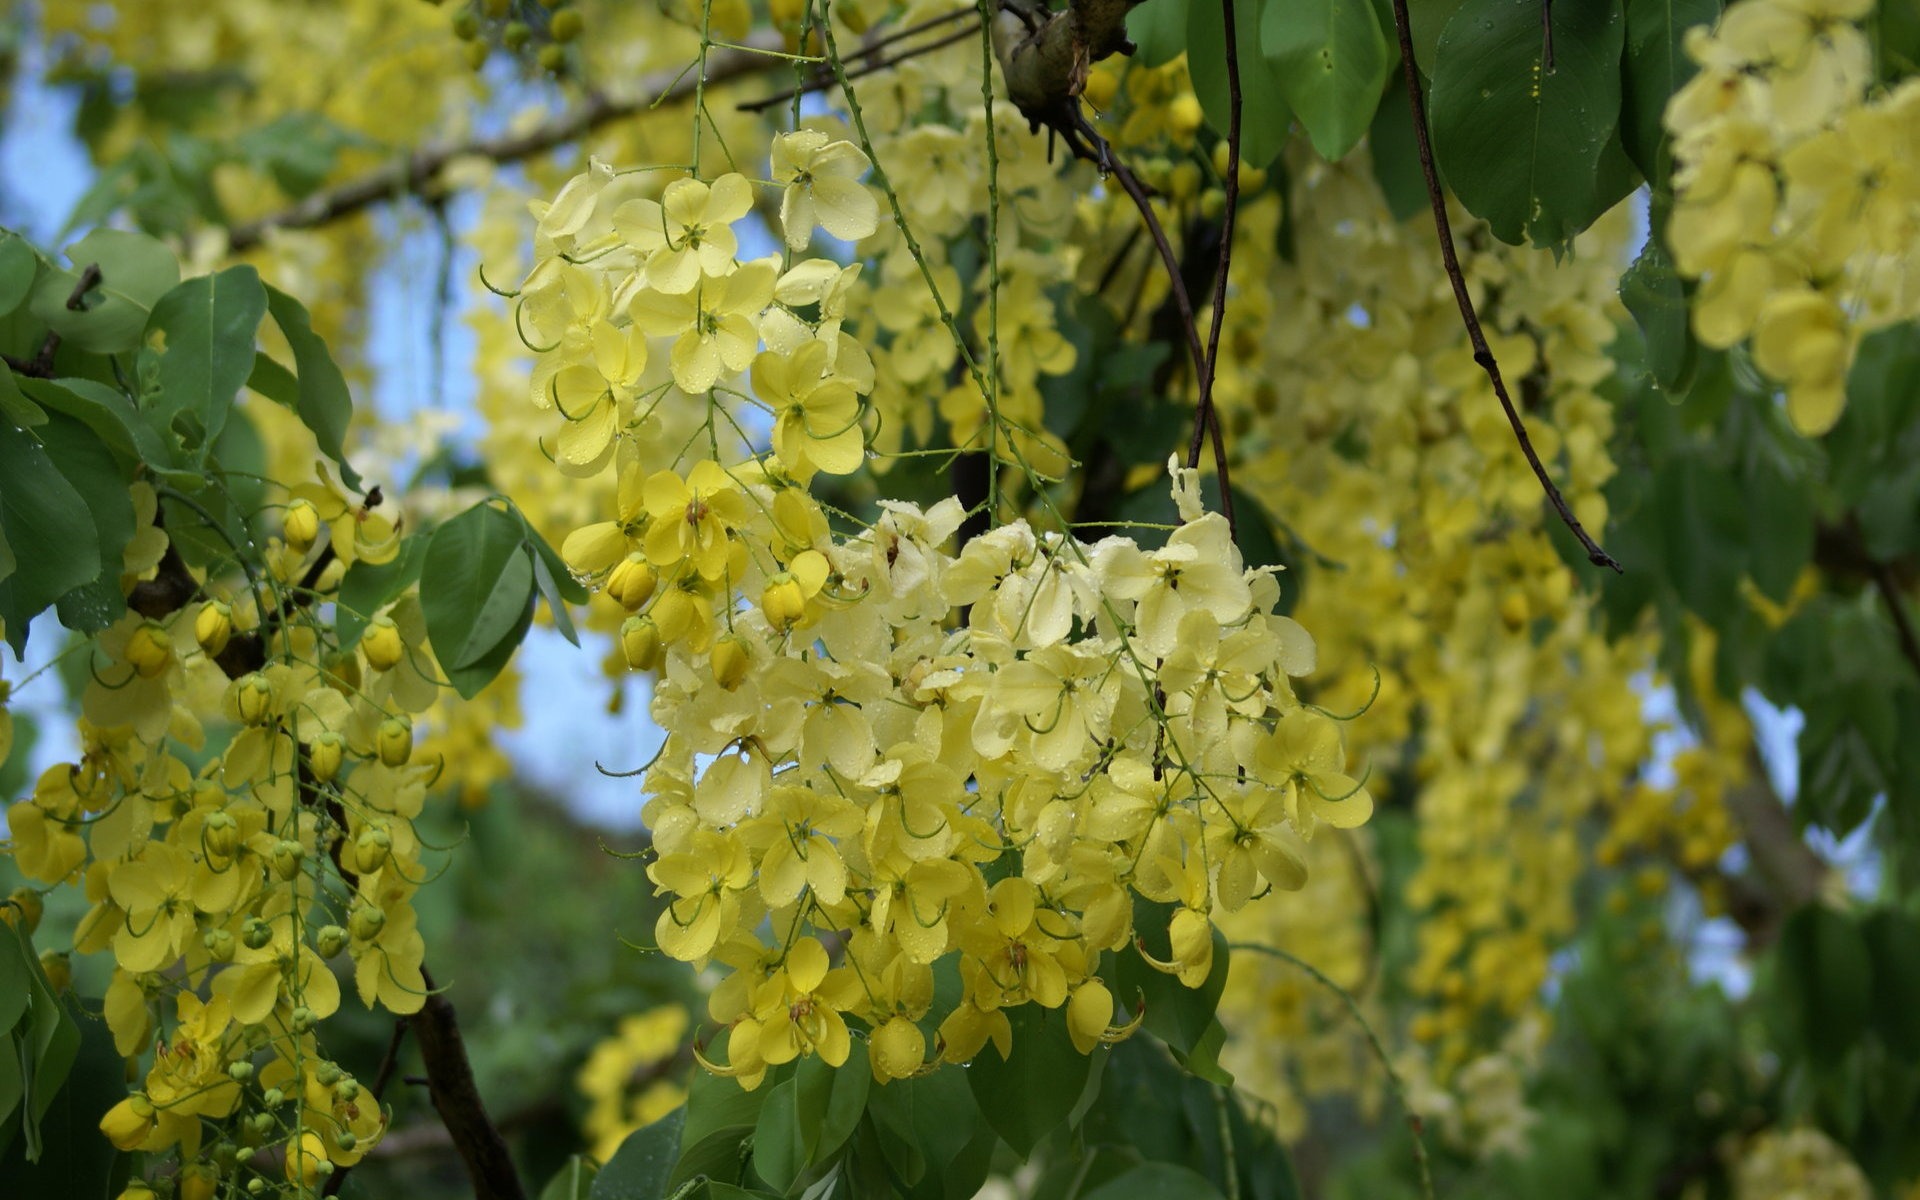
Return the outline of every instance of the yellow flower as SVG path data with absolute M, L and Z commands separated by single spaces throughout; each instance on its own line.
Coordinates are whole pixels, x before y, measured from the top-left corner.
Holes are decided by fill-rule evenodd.
M 668 296 L 691 292 L 703 279 L 721 278 L 733 270 L 738 244 L 730 224 L 744 217 L 752 208 L 752 186 L 743 175 L 728 173 L 709 184 L 693 179 L 678 179 L 666 187 L 659 202 L 641 199 L 626 202 L 615 212 L 615 225 L 624 240 L 647 255 L 644 275 L 648 287 Z
M 862 150 L 843 140 L 830 141 L 824 132 L 803 128 L 775 137 L 772 149 L 771 178 L 783 187 L 780 218 L 788 247 L 796 251 L 808 248 L 815 224 L 837 239 L 852 242 L 872 235 L 878 227 L 878 205 L 872 194 L 858 181 L 871 164 Z
M 851 474 L 864 462 L 864 432 L 859 424 L 860 404 L 851 383 L 831 372 L 826 342 L 811 339 L 790 356 L 771 351 L 761 353 L 753 362 L 751 379 L 756 395 L 774 410 L 773 447 L 782 464 L 797 481 L 804 483 L 820 470 L 833 475 Z
M 645 486 L 645 507 L 650 519 L 645 540 L 646 558 L 663 570 L 685 561 L 703 578 L 711 580 L 729 573 L 729 567 L 745 550 L 731 535 L 746 524 L 750 516 L 749 502 L 736 481 L 716 462 L 704 459 L 695 465 L 685 479 L 667 469 L 648 477 Z

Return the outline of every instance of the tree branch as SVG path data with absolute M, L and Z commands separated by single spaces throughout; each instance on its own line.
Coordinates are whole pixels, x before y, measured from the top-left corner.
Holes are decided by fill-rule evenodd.
M 1238 62 L 1235 0 L 1220 0 L 1223 18 L 1223 37 L 1229 95 L 1228 157 L 1219 259 L 1214 281 L 1213 308 L 1205 358 L 1200 372 L 1195 428 L 1186 462 L 1189 469 L 1198 468 L 1203 437 L 1211 436 L 1221 495 L 1221 509 L 1233 533 L 1237 536 L 1224 435 L 1213 400 L 1221 332 L 1223 328 L 1239 194 L 1242 124 L 1244 103 Z
M 453 1006 L 439 990 L 423 965 L 422 972 L 428 994 L 424 1007 L 410 1019 L 426 1068 L 431 1099 L 465 1164 L 477 1200 L 524 1200 L 526 1195 L 501 1132 L 488 1115 L 475 1082 Z
M 271 230 L 320 227 L 396 196 L 431 190 L 441 171 L 453 160 L 479 156 L 500 164 L 519 161 L 573 141 L 606 124 L 665 105 L 693 99 L 698 81 L 686 69 L 671 74 L 663 72 L 641 82 L 632 95 L 617 99 L 596 92 L 581 106 L 522 133 L 428 146 L 361 177 L 318 191 L 279 213 L 230 227 L 229 249 L 236 253 L 258 245 Z M 704 81 L 710 85 L 746 75 L 783 61 L 760 51 L 778 49 L 779 41 L 763 34 L 752 43 L 754 50 L 734 50 L 709 56 Z
M 1487 375 L 1526 460 L 1563 523 L 1580 542 L 1591 563 L 1621 572 L 1623 568 L 1589 535 L 1546 470 L 1532 444 L 1524 422 L 1514 404 L 1480 324 L 1457 257 L 1445 199 L 1436 171 L 1419 72 L 1412 42 L 1407 0 L 1393 0 L 1393 9 L 1417 148 L 1445 269 L 1478 364 Z

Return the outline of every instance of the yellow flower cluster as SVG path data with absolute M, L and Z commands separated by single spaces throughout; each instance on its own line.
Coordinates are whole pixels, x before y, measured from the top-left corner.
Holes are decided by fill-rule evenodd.
M 688 1010 L 675 1004 L 624 1017 L 614 1035 L 596 1045 L 579 1071 L 575 1082 L 590 1104 L 582 1125 L 589 1140 L 591 1157 L 607 1163 L 628 1134 L 664 1116 L 684 1102 L 687 1094 L 679 1067 L 689 1020 Z
M 1873 0 L 1754 0 L 1730 7 L 1716 27 L 1690 30 L 1685 48 L 1701 69 L 1672 99 L 1665 114 L 1675 160 L 1673 209 L 1666 233 L 1679 272 L 1700 282 L 1693 309 L 1693 327 L 1703 344 L 1724 348 L 1750 338 L 1756 362 L 1786 393 L 1789 414 L 1798 430 L 1814 436 L 1831 428 L 1844 409 L 1846 373 L 1857 341 L 1864 333 L 1920 314 L 1920 80 L 1908 80 L 1888 91 L 1875 86 L 1874 49 L 1861 23 L 1872 15 Z
M 963 1061 L 1011 1037 L 1006 1009 L 1030 1002 L 1062 1008 L 1083 1051 L 1114 1035 L 1115 998 L 1098 976 L 1102 952 L 1129 946 L 1135 895 L 1176 905 L 1167 971 L 1196 986 L 1212 965 L 1211 915 L 1305 880 L 1302 841 L 1321 825 L 1358 826 L 1373 802 L 1349 770 L 1338 723 L 1295 700 L 1290 680 L 1314 669 L 1314 642 L 1296 622 L 1272 612 L 1280 591 L 1271 569 L 1246 570 L 1221 515 L 1202 511 L 1194 472 L 1173 471 L 1181 523 L 1158 549 L 1113 536 L 1091 544 L 1015 520 L 951 548 L 964 512 L 953 498 L 928 508 L 889 502 L 877 524 L 838 534 L 807 483 L 863 464 L 879 372 L 822 294 L 853 270 L 824 259 L 740 259 L 733 224 L 751 209 L 753 183 L 738 174 L 668 183 L 654 200 L 641 173 L 595 166 L 536 209 L 536 260 L 517 301 L 524 335 L 539 347 L 532 401 L 560 418 L 554 461 L 567 476 L 614 475 L 613 511 L 564 539 L 567 563 L 628 612 L 619 639 L 630 666 L 659 672 L 652 713 L 670 739 L 644 778 L 656 857 L 648 872 L 668 902 L 655 934 L 671 957 L 733 968 L 710 996 L 709 1015 L 729 1030 L 726 1071 L 755 1086 L 768 1068 L 814 1052 L 836 1066 L 848 1056 L 851 1018 L 869 1027 L 875 1076 L 905 1078 L 932 1066 L 919 1023 L 933 1004 L 933 963 L 956 953 L 964 995 L 941 1019 L 933 1060 Z M 797 202 L 777 162 L 864 163 L 859 151 L 799 132 L 775 148 L 784 216 L 873 233 L 878 211 L 814 173 L 812 205 Z M 811 233 L 786 226 L 789 248 Z
M 1742 1149 L 1734 1174 L 1736 1200 L 1868 1200 L 1874 1190 L 1844 1148 L 1816 1128 L 1807 1127 L 1787 1130 L 1766 1130 L 1752 1137 Z
M 98 637 L 82 707 L 80 760 L 51 766 L 7 813 L 15 864 L 27 878 L 52 886 L 79 879 L 92 905 L 74 933 L 78 952 L 112 951 L 115 966 L 103 1008 L 118 1050 L 130 1058 L 152 1051 L 143 1086 L 109 1112 L 101 1127 L 122 1150 L 177 1151 L 186 1177 L 211 1188 L 260 1148 L 278 1144 L 290 1182 L 305 1185 L 360 1158 L 386 1128 L 381 1105 L 320 1051 L 312 1032 L 342 1001 L 334 962 L 349 970 L 362 1002 L 406 1015 L 424 1005 L 423 945 L 410 899 L 426 875 L 414 826 L 436 768 L 413 760 L 413 718 L 432 707 L 443 684 L 427 646 L 417 598 L 410 593 L 375 615 L 354 648 L 341 654 L 329 629 L 313 619 L 309 599 L 334 592 L 345 560 L 392 555 L 394 524 L 360 504 L 348 509 L 324 476 L 284 506 L 283 536 L 267 546 L 268 595 L 240 585 L 227 599 L 204 598 L 157 617 L 130 612 Z M 234 660 L 246 642 L 255 645 L 259 666 Z M 222 585 L 209 578 L 199 588 L 207 596 Z

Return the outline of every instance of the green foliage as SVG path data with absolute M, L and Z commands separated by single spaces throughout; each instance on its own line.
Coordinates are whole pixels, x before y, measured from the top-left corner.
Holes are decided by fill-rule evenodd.
M 1273 161 L 1286 142 L 1292 117 L 1285 95 L 1281 72 L 1262 52 L 1262 17 L 1264 0 L 1233 0 L 1239 81 L 1242 95 L 1241 152 L 1245 165 L 1263 168 Z M 1189 3 L 1186 39 L 1193 89 L 1212 128 L 1224 137 L 1229 132 L 1231 96 L 1226 66 L 1224 5 L 1196 0 Z
M 1369 0 L 1303 0 L 1299 4 L 1268 0 L 1259 29 L 1262 52 L 1279 73 L 1282 93 L 1308 134 L 1316 151 L 1330 162 L 1343 158 L 1368 130 L 1393 60 L 1377 14 Z
M 442 524 L 432 534 L 419 567 L 421 605 L 436 655 L 454 688 L 465 698 L 475 695 L 502 670 L 531 627 L 536 593 L 546 596 L 559 622 L 566 622 L 562 599 L 584 600 L 584 595 L 559 564 L 558 556 L 519 514 L 482 502 Z M 405 567 L 366 586 L 369 592 L 406 587 Z M 558 578 L 567 579 L 572 588 L 562 588 Z M 570 621 L 562 629 L 572 636 Z
M 1527 240 L 1540 247 L 1561 247 L 1626 194 L 1634 183 L 1618 143 L 1623 25 L 1616 11 L 1600 0 L 1563 1 L 1552 8 L 1555 69 L 1546 71 L 1539 10 L 1507 0 L 1466 0 L 1448 21 L 1433 59 L 1431 111 L 1435 152 L 1461 205 L 1490 224 L 1495 237 L 1515 245 Z
M 43 972 L 29 940 L 17 922 L 0 923 L 0 1152 L 17 1138 L 26 1163 L 38 1163 L 48 1147 L 41 1129 L 81 1049 L 82 1033 Z M 5 1167 L 0 1167 L 0 1180 L 6 1177 Z

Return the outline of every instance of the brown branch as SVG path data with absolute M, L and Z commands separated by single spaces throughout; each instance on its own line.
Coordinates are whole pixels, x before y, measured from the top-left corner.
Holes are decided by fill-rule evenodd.
M 1420 77 L 1412 42 L 1407 0 L 1392 0 L 1395 20 L 1416 143 L 1443 261 L 1476 360 L 1488 377 L 1525 458 L 1559 517 L 1584 548 L 1591 563 L 1621 572 L 1623 568 L 1588 534 L 1545 468 L 1531 442 L 1527 429 L 1509 394 L 1470 297 L 1456 253 L 1446 201 L 1437 176 Z
M 441 171 L 455 159 L 478 156 L 502 165 L 523 160 L 572 141 L 602 126 L 664 105 L 693 99 L 698 81 L 687 71 L 663 72 L 643 81 L 630 97 L 616 99 L 594 92 L 581 107 L 521 133 L 425 147 L 389 165 L 311 195 L 279 213 L 230 227 L 228 249 L 238 253 L 259 244 L 271 230 L 319 227 L 396 196 L 431 190 Z M 764 53 L 780 46 L 776 38 L 764 35 L 751 43 L 756 49 L 711 54 L 706 65 L 705 84 L 713 85 L 758 71 L 781 61 Z
M 489 1117 L 474 1078 L 453 1006 L 437 988 L 423 965 L 422 974 L 429 993 L 422 1009 L 410 1019 L 426 1068 L 431 1100 L 466 1167 L 477 1200 L 525 1200 L 526 1195 L 502 1133 Z

